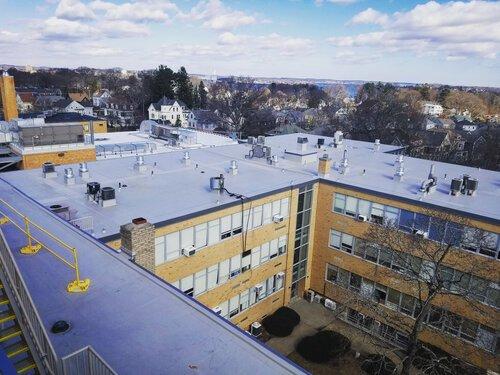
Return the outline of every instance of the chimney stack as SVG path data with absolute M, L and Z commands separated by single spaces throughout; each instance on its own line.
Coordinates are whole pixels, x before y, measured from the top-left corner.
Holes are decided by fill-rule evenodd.
M 132 222 L 121 226 L 120 228 L 121 244 L 121 249 L 126 253 L 131 256 L 134 262 L 151 272 L 155 273 L 155 226 L 143 218 L 137 218 L 132 220 Z
M 10 121 L 19 117 L 17 108 L 16 93 L 15 88 L 14 79 L 5 70 L 0 78 L 0 93 L 4 116 L 4 121 Z
M 324 154 L 323 156 L 319 158 L 318 169 L 318 175 L 321 177 L 328 177 L 331 169 L 331 165 L 332 161 L 328 154 Z

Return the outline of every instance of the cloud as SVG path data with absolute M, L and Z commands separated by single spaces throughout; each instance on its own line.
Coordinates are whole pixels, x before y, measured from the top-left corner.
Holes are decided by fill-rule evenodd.
M 142 36 L 146 36 L 150 34 L 150 30 L 147 26 L 124 20 L 119 20 L 113 21 L 109 20 L 100 25 L 97 31 L 102 33 L 103 36 L 110 38 L 126 38 Z
M 382 54 L 374 54 L 362 53 L 356 52 L 352 50 L 343 50 L 339 51 L 335 54 L 333 59 L 335 63 L 342 64 L 367 64 L 376 62 L 382 58 Z
M 219 0 L 203 0 L 194 6 L 188 14 L 184 14 L 180 17 L 190 20 L 203 21 L 203 26 L 216 30 L 232 30 L 239 27 L 249 25 L 256 24 L 257 20 L 255 16 L 250 15 L 238 10 L 234 10 L 226 6 Z
M 375 24 L 382 25 L 386 24 L 389 18 L 388 15 L 377 11 L 371 8 L 367 8 L 367 9 L 355 15 L 349 22 L 351 24 Z
M 77 21 L 73 21 L 62 19 L 55 17 L 51 17 L 46 20 L 40 25 L 40 29 L 41 39 L 50 40 L 68 40 L 79 39 L 83 38 L 92 33 L 92 28 L 84 23 Z
M 145 0 L 141 1 L 127 2 L 120 4 L 116 4 L 111 2 L 99 0 L 95 0 L 90 3 L 90 7 L 95 11 L 103 12 L 103 17 L 108 20 L 122 20 L 134 22 L 166 22 L 169 18 L 168 11 L 176 12 L 178 11 L 177 6 L 169 1 L 163 0 Z
M 286 55 L 301 54 L 309 51 L 312 49 L 313 41 L 306 38 L 297 38 L 285 36 L 275 33 L 261 36 L 237 35 L 230 32 L 225 32 L 219 35 L 218 42 L 219 45 L 229 47 L 236 46 L 240 49 L 244 49 L 251 52 L 262 51 L 268 51 L 282 55 Z
M 0 44 L 5 44 L 18 43 L 20 35 L 16 33 L 5 30 L 0 30 Z
M 95 15 L 93 11 L 86 5 L 81 2 L 77 0 L 61 0 L 58 5 L 55 11 L 55 15 L 57 18 L 69 20 L 77 20 L 94 19 Z
M 356 3 L 359 0 L 316 0 L 314 1 L 317 6 L 321 6 L 324 2 L 335 4 L 342 4 L 344 5 Z
M 343 47 L 367 47 L 375 49 L 379 52 L 386 52 L 411 51 L 418 55 L 436 53 L 453 58 L 457 56 L 464 57 L 476 57 L 494 59 L 500 50 L 500 2 L 476 1 L 466 2 L 456 1 L 440 4 L 434 1 L 424 4 L 418 5 L 406 12 L 399 12 L 389 15 L 368 9 L 356 15 L 350 22 L 355 23 L 376 23 L 382 28 L 378 31 L 339 37 L 333 37 L 326 39 L 333 45 Z

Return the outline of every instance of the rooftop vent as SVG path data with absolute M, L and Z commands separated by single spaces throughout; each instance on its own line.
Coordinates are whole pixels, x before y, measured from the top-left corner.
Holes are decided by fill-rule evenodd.
M 374 145 L 374 149 L 375 151 L 379 151 L 380 149 L 380 139 L 375 139 Z
M 403 180 L 404 172 L 404 162 L 402 161 L 399 163 L 398 163 L 394 177 L 395 180 L 399 182 Z
M 247 143 L 250 145 L 253 145 L 257 143 L 257 141 L 255 137 L 251 136 L 250 135 L 247 139 Z
M 183 155 L 183 158 L 181 160 L 182 164 L 187 165 L 185 166 L 190 165 L 191 160 L 190 156 L 189 151 L 185 151 Z
M 278 165 L 279 162 L 278 155 L 274 154 L 276 155 L 272 155 L 272 156 L 267 158 L 268 164 L 273 165 Z
M 74 185 L 75 183 L 75 176 L 72 168 L 65 168 L 64 173 L 64 181 L 66 185 Z
M 236 160 L 232 160 L 230 163 L 229 173 L 233 175 L 237 175 L 238 173 L 238 167 L 237 162 Z
M 89 178 L 90 176 L 88 167 L 86 162 L 83 162 L 79 164 L 79 175 L 81 178 L 85 180 Z
M 419 190 L 425 195 L 433 192 L 436 190 L 437 182 L 437 178 L 435 174 L 435 166 L 433 163 L 430 168 L 430 171 L 427 179 L 423 181 Z
M 147 223 L 147 219 L 146 219 L 142 217 L 140 217 L 132 219 L 132 223 L 136 225 L 138 225 L 142 224 Z
M 333 143 L 334 147 L 338 147 L 338 146 L 343 144 L 343 132 L 338 130 L 334 134 L 334 139 Z
M 450 192 L 452 196 L 456 196 L 461 192 L 462 186 L 462 178 L 453 178 L 451 181 L 451 183 Z
M 111 187 L 102 187 L 100 191 L 100 203 L 102 207 L 108 207 L 116 205 L 115 189 Z
M 42 164 L 42 173 L 44 178 L 53 178 L 57 177 L 57 173 L 55 170 L 55 165 L 51 162 L 46 162 Z
M 342 174 L 346 174 L 349 170 L 349 164 L 347 156 L 347 150 L 344 150 L 343 157 L 340 163 L 339 170 L 340 173 Z
M 264 145 L 265 143 L 265 136 L 261 135 L 260 134 L 257 138 L 257 144 L 259 144 Z
M 324 146 L 325 142 L 325 139 L 323 138 L 318 138 L 317 141 L 317 147 L 320 148 L 323 146 Z
M 147 167 L 145 164 L 144 158 L 142 155 L 138 155 L 137 154 L 136 159 L 134 166 L 134 170 L 135 170 L 141 173 L 146 172 L 147 168 Z
M 250 159 L 254 157 L 259 158 L 267 158 L 271 156 L 271 147 L 258 144 L 254 144 L 248 155 L 245 155 L 245 158 L 250 158 Z
M 70 220 L 71 218 L 69 207 L 70 206 L 64 206 L 60 204 L 54 204 L 50 206 L 49 205 L 49 210 L 53 213 L 66 220 Z
M 67 321 L 61 320 L 59 320 L 53 324 L 51 328 L 51 332 L 55 334 L 59 334 L 64 333 L 70 330 L 71 326 L 70 325 Z
M 223 174 L 221 174 L 217 177 L 210 177 L 210 190 L 213 191 L 218 191 L 220 194 L 224 189 L 224 178 Z

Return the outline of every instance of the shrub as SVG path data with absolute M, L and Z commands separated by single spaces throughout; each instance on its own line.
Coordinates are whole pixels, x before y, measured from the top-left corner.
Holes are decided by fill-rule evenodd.
M 268 333 L 274 336 L 281 337 L 285 337 L 291 334 L 295 326 L 287 319 L 274 314 L 268 316 L 264 319 L 262 323 Z
M 274 315 L 287 319 L 295 326 L 299 324 L 301 319 L 299 314 L 297 312 L 290 308 L 283 306 L 282 306 L 274 312 Z
M 299 354 L 307 360 L 311 362 L 321 363 L 329 361 L 331 359 L 338 357 L 347 352 L 350 348 L 350 342 L 348 338 L 336 332 L 327 330 L 328 331 L 321 331 L 311 336 L 304 337 L 297 345 L 296 349 Z
M 370 375 L 389 375 L 394 374 L 396 369 L 396 365 L 389 359 L 385 356 L 377 354 L 372 354 L 367 357 L 362 363 L 361 367 L 364 371 Z

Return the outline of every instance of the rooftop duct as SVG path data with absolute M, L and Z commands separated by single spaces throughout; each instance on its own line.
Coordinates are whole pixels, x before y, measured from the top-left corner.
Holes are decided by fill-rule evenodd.
M 380 149 L 380 139 L 375 139 L 374 146 L 374 151 L 379 151 Z
M 136 161 L 134 165 L 134 170 L 139 171 L 137 172 L 143 173 L 147 171 L 147 167 L 145 164 L 144 157 L 141 155 L 137 155 L 136 157 Z
M 55 165 L 51 162 L 46 162 L 42 164 L 42 174 L 44 178 L 53 178 L 57 177 L 57 173 L 55 169 Z
M 83 162 L 79 164 L 79 176 L 84 180 L 90 179 L 89 178 L 90 176 L 88 167 L 86 162 Z
M 191 160 L 190 156 L 189 151 L 185 151 L 183 155 L 183 158 L 181 160 L 182 164 L 186 165 L 186 166 L 190 165 Z
M 66 185 L 74 185 L 75 183 L 75 176 L 72 168 L 65 168 L 64 173 L 64 181 Z
M 237 175 L 238 173 L 238 167 L 237 162 L 236 160 L 232 160 L 230 163 L 229 173 L 233 175 Z

